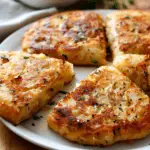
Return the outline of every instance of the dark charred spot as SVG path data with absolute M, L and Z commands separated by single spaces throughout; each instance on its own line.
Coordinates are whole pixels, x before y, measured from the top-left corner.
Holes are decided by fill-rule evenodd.
M 120 134 L 120 127 L 116 128 L 113 130 L 114 137 L 115 136 Z
M 9 60 L 7 57 L 3 56 L 1 56 L 2 62 L 2 63 L 6 63 L 10 61 Z
M 71 125 L 74 125 L 76 122 L 76 118 L 72 116 L 70 116 L 66 119 L 68 119 L 68 123 Z
M 47 103 L 51 106 L 55 105 L 55 104 L 54 100 L 53 102 L 52 102 Z
M 32 126 L 35 126 L 35 123 L 32 123 Z
M 68 56 L 66 54 L 62 54 L 62 55 L 66 61 L 67 59 L 68 61 Z
M 22 79 L 21 75 L 19 75 L 13 78 L 15 79 L 11 81 L 14 82 L 16 82 L 14 83 L 21 84 L 19 83 L 23 80 Z
M 47 79 L 44 78 L 43 80 L 44 84 L 48 83 Z
M 84 127 L 82 126 L 84 125 L 83 122 L 78 122 L 78 128 Z
M 58 16 L 59 19 L 63 19 L 63 16 L 59 15 L 61 16 Z
M 3 82 L 0 78 L 0 84 L 4 83 Z
M 144 72 L 145 77 L 148 77 L 148 73 L 149 72 L 145 71 Z
M 52 88 L 50 88 L 50 91 L 53 92 L 55 90 Z
M 65 117 L 69 115 L 70 113 L 68 109 L 64 108 L 57 108 L 56 111 L 58 113 L 63 117 Z
M 85 100 L 85 97 L 81 96 L 79 96 L 77 100 L 80 101 Z
M 25 106 L 29 106 L 29 103 L 26 103 Z
M 85 93 L 90 91 L 87 89 L 83 89 L 84 94 Z
M 69 92 L 63 91 L 59 91 L 59 93 L 63 94 L 67 94 Z
M 34 41 L 37 42 L 41 42 L 46 40 L 46 38 L 44 37 L 38 36 L 34 38 Z

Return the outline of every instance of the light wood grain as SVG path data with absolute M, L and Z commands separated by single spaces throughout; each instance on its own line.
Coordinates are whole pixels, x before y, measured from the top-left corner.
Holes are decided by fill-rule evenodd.
M 13 133 L 8 129 L 0 122 L 0 150 L 46 150 L 44 149 L 32 144 L 18 136 Z

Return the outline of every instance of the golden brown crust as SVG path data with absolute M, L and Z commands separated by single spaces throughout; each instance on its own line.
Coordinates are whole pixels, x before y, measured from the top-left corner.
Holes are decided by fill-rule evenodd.
M 77 65 L 101 65 L 106 63 L 106 42 L 104 30 L 104 25 L 102 19 L 100 15 L 94 12 L 74 11 L 68 11 L 70 12 L 65 12 L 54 15 L 50 17 L 45 18 L 35 22 L 25 33 L 22 42 L 22 47 L 23 51 L 31 53 L 43 53 L 53 57 L 65 59 Z
M 121 71 L 121 72 L 127 76 L 135 83 L 146 92 L 150 90 L 150 56 L 148 55 L 129 54 L 124 54 L 126 55 L 118 56 L 117 56 L 113 63 L 115 67 Z
M 150 133 L 150 100 L 148 96 L 143 93 L 140 89 L 125 76 L 113 67 L 104 66 L 106 67 L 101 67 L 90 75 L 80 83 L 79 87 L 78 87 L 55 106 L 52 112 L 48 118 L 48 123 L 49 127 L 71 141 L 77 142 L 82 144 L 95 145 L 110 145 L 119 141 L 122 141 L 134 139 L 139 139 L 144 137 Z
M 128 10 L 126 11 L 118 11 L 111 14 L 107 16 L 106 20 L 107 32 L 108 39 L 110 43 L 112 51 L 113 51 L 114 55 L 118 55 L 119 52 L 127 54 L 133 53 L 131 54 L 150 54 L 150 12 L 133 10 Z
M 20 123 L 21 121 L 29 118 L 30 117 L 47 103 L 65 84 L 71 81 L 74 75 L 73 71 L 72 64 L 65 61 L 47 57 L 43 54 L 38 55 L 34 54 L 30 54 L 19 52 L 0 52 L 0 73 L 1 71 L 0 78 L 0 116 L 1 116 L 16 124 Z

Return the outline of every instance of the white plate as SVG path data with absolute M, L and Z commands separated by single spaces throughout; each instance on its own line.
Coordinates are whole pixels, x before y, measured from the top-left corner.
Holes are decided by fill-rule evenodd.
M 114 150 L 112 149 L 119 150 L 133 149 L 140 150 L 149 150 L 150 148 L 150 144 L 149 146 L 150 140 L 150 136 L 147 137 L 141 140 L 135 141 L 135 142 L 131 144 L 127 143 L 118 143 L 110 147 L 105 148 L 85 146 L 70 142 L 66 140 L 62 137 L 60 136 L 56 133 L 49 129 L 48 130 L 47 123 L 47 115 L 48 115 L 50 111 L 49 106 L 46 107 L 46 108 L 37 113 L 37 116 L 44 116 L 40 120 L 36 120 L 30 119 L 21 123 L 20 125 L 16 126 L 13 125 L 7 121 L 1 118 L 0 119 L 9 129 L 18 135 L 27 140 L 35 144 L 48 149 L 69 150 L 79 150 L 84 149 L 97 150 L 101 149 L 108 150 Z M 20 45 L 21 41 L 21 38 L 24 32 L 28 27 L 29 26 L 27 26 L 23 28 L 14 33 L 10 36 L 0 45 L 0 49 L 3 50 L 19 50 L 21 49 Z M 70 85 L 72 86 L 65 87 L 64 91 L 65 90 L 69 89 L 74 87 L 74 83 L 79 81 L 82 79 L 95 69 L 95 67 L 75 67 L 76 77 L 75 81 Z M 106 14 L 111 12 L 111 10 L 102 10 L 98 11 L 101 13 L 105 16 Z M 60 94 L 58 94 L 55 98 L 56 100 L 60 99 Z M 35 126 L 32 126 L 33 121 L 35 124 Z

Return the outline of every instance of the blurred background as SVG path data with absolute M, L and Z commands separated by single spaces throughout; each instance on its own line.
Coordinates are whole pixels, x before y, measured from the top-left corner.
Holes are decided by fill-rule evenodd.
M 58 7 L 62 7 L 59 9 L 66 9 L 64 10 L 73 9 L 94 9 L 98 8 L 109 9 L 150 9 L 150 0 L 36 0 L 36 2 L 35 4 L 35 0 L 17 0 L 31 7 L 38 8 L 43 8 L 55 6 Z
M 34 21 L 44 17 L 49 16 L 57 12 L 69 10 L 80 10 L 109 9 L 131 9 L 150 10 L 150 0 L 0 0 L 0 42 L 1 42 L 8 36 L 15 31 L 24 26 Z

